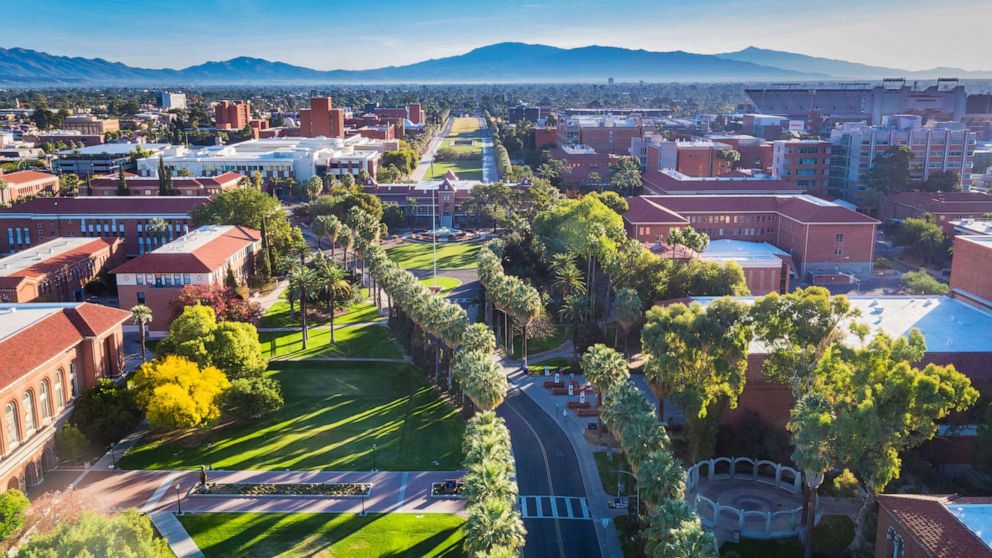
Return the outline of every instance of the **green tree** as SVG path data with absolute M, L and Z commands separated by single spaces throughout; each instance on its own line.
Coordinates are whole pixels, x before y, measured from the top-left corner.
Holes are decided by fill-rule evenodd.
M 268 364 L 262 353 L 257 330 L 255 326 L 249 323 L 225 321 L 219 323 L 211 332 L 205 346 L 209 355 L 209 364 L 218 368 L 231 378 L 260 377 L 265 370 Z
M 909 253 L 923 260 L 926 266 L 935 261 L 942 261 L 948 255 L 948 242 L 945 234 L 940 226 L 936 224 L 932 216 L 927 213 L 919 218 L 907 218 L 901 221 L 893 238 L 896 243 L 905 247 Z
M 624 354 L 628 355 L 628 343 L 629 335 L 633 329 L 644 317 L 643 304 L 635 289 L 628 288 L 624 288 L 617 291 L 615 314 L 617 321 L 624 334 Z
M 134 392 L 106 378 L 101 378 L 94 387 L 84 390 L 74 402 L 71 422 L 78 426 L 86 438 L 104 445 L 118 441 L 130 432 L 143 418 L 142 410 L 137 404 Z
M 129 188 L 125 177 L 125 173 L 123 164 L 118 167 L 118 181 L 116 190 L 115 195 L 120 196 L 129 196 Z
M 610 183 L 612 188 L 623 195 L 628 196 L 640 193 L 643 185 L 639 162 L 634 157 L 622 157 L 610 165 Z
M 647 555 L 651 558 L 716 558 L 720 555 L 714 537 L 704 530 L 698 517 L 682 500 L 670 499 L 661 503 L 653 512 L 645 532 Z
M 910 164 L 913 157 L 911 149 L 906 145 L 890 147 L 887 151 L 875 155 L 868 173 L 868 187 L 884 195 L 894 192 L 905 191 L 909 185 L 910 175 Z
M 139 335 L 142 363 L 147 362 L 146 353 L 146 334 L 147 324 L 151 322 L 153 318 L 152 311 L 148 306 L 141 304 L 133 306 L 130 310 L 131 314 L 131 320 L 137 324 L 139 328 Z
M 523 547 L 526 531 L 523 526 L 511 503 L 501 499 L 488 498 L 469 508 L 465 528 L 464 546 L 467 553 L 474 556 L 484 556 L 492 550 L 505 548 L 518 549 Z
M 706 233 L 696 231 L 692 226 L 687 226 L 683 228 L 674 228 L 669 231 L 667 242 L 668 246 L 680 245 L 688 247 L 698 253 L 706 249 L 710 239 Z
M 289 277 L 289 285 L 298 293 L 300 304 L 301 339 L 303 349 L 307 350 L 308 339 L 307 316 L 307 302 L 315 289 L 317 284 L 317 277 L 314 272 L 301 265 L 297 265 L 290 270 Z
M 744 305 L 731 299 L 718 299 L 705 308 L 696 303 L 687 306 L 680 303 L 649 309 L 642 335 L 642 345 L 646 356 L 645 375 L 659 400 L 659 419 L 664 418 L 662 405 L 665 397 L 670 395 L 680 403 L 686 419 L 686 434 L 693 462 L 712 454 L 716 431 L 724 406 L 735 407 L 746 380 L 747 351 L 754 332 L 745 319 L 748 311 Z
M 17 558 L 75 558 L 105 556 L 113 556 L 121 558 L 167 558 L 173 555 L 164 539 L 157 536 L 148 517 L 135 509 L 112 514 L 103 514 L 95 512 L 85 512 L 77 519 L 60 525 L 52 532 L 33 535 L 17 554 Z
M 222 192 L 206 203 L 194 209 L 192 215 L 192 224 L 196 227 L 207 225 L 237 225 L 260 230 L 265 222 L 267 242 L 272 243 L 272 250 L 280 254 L 285 254 L 290 234 L 290 224 L 279 200 L 263 192 L 249 188 L 237 188 Z
M 948 192 L 959 191 L 961 188 L 961 177 L 959 173 L 952 170 L 944 171 L 932 172 L 922 184 L 922 189 L 931 192 Z
M 76 425 L 69 423 L 57 431 L 55 439 L 57 452 L 64 458 L 73 463 L 77 463 L 89 446 L 89 442 L 86 437 Z
M 616 192 L 612 191 L 604 191 L 602 192 L 591 192 L 585 195 L 587 196 L 591 196 L 596 198 L 605 205 L 621 216 L 629 210 L 629 205 L 626 199 Z
M 163 158 L 160 155 L 158 165 L 158 174 L 159 196 L 170 196 L 175 195 L 175 190 L 173 185 L 171 168 L 167 168 L 164 164 Z
M 905 273 L 901 276 L 901 281 L 904 286 L 915 294 L 930 295 L 942 295 L 947 294 L 949 289 L 948 285 L 939 281 L 926 272 L 922 271 L 909 272 Z
M 234 271 L 232 266 L 228 264 L 225 275 L 224 284 L 225 287 L 233 291 L 237 291 L 239 284 L 237 277 Z
M 13 535 L 19 531 L 24 524 L 27 509 L 30 505 L 30 501 L 20 490 L 11 488 L 0 494 L 0 541 L 6 541 Z
M 318 176 L 310 177 L 305 184 L 305 189 L 307 196 L 310 200 L 314 200 L 320 194 L 324 187 L 323 181 Z
M 280 383 L 273 378 L 265 377 L 250 377 L 231 380 L 231 386 L 222 394 L 221 406 L 225 411 L 242 420 L 257 419 L 282 407 L 284 403 Z
M 341 301 L 349 300 L 353 294 L 353 287 L 346 279 L 346 274 L 341 267 L 331 260 L 320 257 L 314 261 L 313 269 L 315 276 L 315 291 L 319 293 L 325 298 L 330 318 L 330 338 L 329 342 L 332 346 L 335 342 L 334 315 Z

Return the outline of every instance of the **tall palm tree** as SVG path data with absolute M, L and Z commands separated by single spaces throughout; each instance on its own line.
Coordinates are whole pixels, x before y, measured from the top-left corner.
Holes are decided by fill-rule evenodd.
M 565 298 L 559 312 L 559 318 L 568 323 L 571 331 L 571 338 L 574 342 L 576 338 L 578 324 L 585 322 L 588 308 L 588 295 L 575 293 Z
M 151 322 L 153 318 L 152 310 L 147 306 L 143 304 L 134 305 L 130 310 L 131 314 L 131 319 L 139 326 L 139 331 L 142 363 L 146 362 L 146 325 Z
M 322 239 L 325 237 L 331 238 L 330 242 L 333 256 L 333 239 L 337 234 L 336 228 L 340 223 L 334 215 L 321 215 L 315 218 L 310 228 L 317 237 L 318 243 L 318 249 L 322 251 Z
M 307 311 L 307 300 L 316 285 L 317 277 L 313 271 L 301 265 L 296 265 L 290 270 L 289 277 L 290 287 L 295 289 L 299 294 L 300 303 L 302 348 L 306 350 L 308 346 Z
M 4 205 L 6 202 L 6 195 L 9 188 L 8 184 L 5 179 L 0 178 L 0 205 Z
M 652 452 L 645 461 L 639 464 L 637 471 L 637 483 L 641 497 L 647 502 L 657 505 L 666 500 L 682 500 L 684 495 L 684 486 L 685 474 L 678 460 L 666 449 Z
M 343 250 L 343 264 L 345 269 L 348 269 L 348 254 L 349 250 L 353 245 L 353 236 L 349 229 L 343 226 L 339 233 L 338 242 L 341 246 Z
M 582 277 L 582 273 L 573 262 L 569 262 L 557 270 L 552 283 L 552 287 L 559 292 L 560 296 L 564 299 L 574 294 L 586 294 L 586 285 Z
M 699 520 L 682 500 L 666 500 L 655 507 L 644 533 L 646 541 L 645 549 L 649 558 L 717 558 L 719 554 L 714 537 L 703 529 Z
M 491 549 L 506 547 L 519 549 L 524 546 L 526 531 L 519 516 L 515 511 L 512 504 L 500 499 L 490 498 L 482 501 L 477 505 L 471 507 L 465 526 L 465 534 L 464 547 L 468 555 L 483 555 Z
M 319 256 L 313 263 L 313 268 L 316 278 L 316 288 L 326 297 L 330 319 L 330 342 L 332 346 L 335 342 L 334 317 L 336 301 L 348 298 L 352 293 L 352 286 L 346 279 L 346 274 L 335 262 Z
M 518 494 L 518 487 L 509 477 L 506 464 L 492 459 L 470 464 L 464 478 L 465 486 L 464 494 L 469 505 L 475 505 L 487 498 L 494 498 L 514 502 Z
M 456 361 L 454 374 L 462 384 L 466 393 L 476 407 L 484 411 L 494 410 L 503 400 L 508 390 L 508 383 L 505 375 L 500 366 L 487 355 L 473 352 L 473 353 L 461 353 Z
M 624 334 L 624 356 L 629 355 L 628 346 L 629 334 L 636 323 L 643 319 L 644 314 L 641 301 L 637 291 L 633 289 L 626 288 L 618 290 L 616 302 L 616 318 L 618 323 Z
M 512 312 L 517 323 L 521 326 L 522 334 L 521 344 L 522 352 L 522 362 L 523 370 L 526 370 L 528 366 L 528 355 L 527 330 L 530 323 L 540 315 L 543 309 L 540 295 L 537 290 L 530 286 L 520 282 L 518 286 L 514 290 L 513 299 L 511 303 Z

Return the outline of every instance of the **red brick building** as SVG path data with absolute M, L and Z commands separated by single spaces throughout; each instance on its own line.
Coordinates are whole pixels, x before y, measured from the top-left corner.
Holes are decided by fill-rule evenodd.
M 608 115 L 598 115 L 596 116 L 571 116 L 562 118 L 558 123 L 557 132 L 557 143 L 559 147 L 572 144 L 579 144 L 588 146 L 598 153 L 627 156 L 629 152 L 632 138 L 644 138 L 646 128 L 639 117 L 620 117 Z
M 953 234 L 953 225 L 949 222 L 965 218 L 979 218 L 988 213 L 992 213 L 992 196 L 983 192 L 903 192 L 890 195 L 883 200 L 880 209 L 880 218 L 884 221 L 896 221 L 908 218 L 919 218 L 925 213 L 932 215 L 947 234 Z
M 189 230 L 192 210 L 210 200 L 206 197 L 130 197 L 115 197 L 36 198 L 9 208 L 0 208 L 0 254 L 11 254 L 57 237 L 118 237 L 124 241 L 123 249 L 126 256 L 130 257 L 142 254 L 183 235 Z
M 610 165 L 614 157 L 605 152 L 599 152 L 588 146 L 582 145 L 570 144 L 561 146 L 551 151 L 551 157 L 565 161 L 570 171 L 562 177 L 563 184 L 568 186 L 575 185 L 581 185 L 589 183 L 591 174 L 595 173 L 599 175 L 599 183 L 608 182 L 610 175 Z
M 950 288 L 953 296 L 969 303 L 988 308 L 992 308 L 992 236 L 976 235 L 959 235 L 954 238 L 954 249 L 951 269 Z
M 0 259 L 0 303 L 21 303 L 38 301 L 51 302 L 73 302 L 82 300 L 84 285 L 104 271 L 121 263 L 124 258 L 121 239 L 112 237 L 100 238 L 57 238 Z
M 117 276 L 118 299 L 124 308 L 143 303 L 152 309 L 153 319 L 148 328 L 153 332 L 165 332 L 177 313 L 171 304 L 185 285 L 223 285 L 229 267 L 233 270 L 240 283 L 244 283 L 253 270 L 255 252 L 261 249 L 260 232 L 237 226 L 203 226 L 147 254 L 131 260 L 111 271 Z
M 236 172 L 227 172 L 214 176 L 190 177 L 172 176 L 173 187 L 178 191 L 180 196 L 213 197 L 224 191 L 237 188 L 242 175 Z M 124 177 L 129 191 L 132 196 L 159 196 L 159 182 L 157 177 L 146 177 L 130 174 Z M 115 196 L 119 182 L 118 175 L 107 175 L 93 179 L 90 183 L 92 196 L 101 197 Z
M 553 127 L 534 127 L 533 131 L 534 135 L 534 144 L 537 149 L 543 149 L 552 148 L 557 145 L 557 129 Z
M 771 145 L 760 138 L 744 134 L 706 134 L 706 139 L 721 144 L 727 145 L 739 153 L 740 158 L 733 168 L 756 169 L 763 171 L 769 171 L 771 164 Z
M 344 109 L 336 109 L 332 107 L 332 99 L 328 97 L 315 97 L 310 99 L 311 109 L 300 109 L 300 134 L 305 137 L 344 137 L 345 121 Z
M 59 181 L 57 175 L 30 170 L 5 174 L 0 170 L 0 181 L 6 182 L 6 188 L 0 188 L 0 205 L 10 204 L 26 197 L 35 196 L 43 193 L 53 195 L 59 192 Z
M 0 384 L 0 403 L 3 407 L 0 423 L 0 482 L 4 487 L 24 490 L 41 482 L 45 473 L 59 464 L 54 441 L 55 433 L 71 413 L 73 400 L 84 390 L 94 386 L 99 378 L 119 376 L 123 371 L 122 324 L 131 317 L 128 311 L 86 303 L 57 304 L 53 303 L 0 304 Z
M 629 235 L 643 242 L 654 242 L 665 239 L 671 229 L 690 225 L 696 230 L 707 233 L 711 239 L 729 239 L 768 243 L 790 253 L 800 277 L 837 273 L 861 275 L 871 272 L 876 220 L 833 203 L 807 195 L 727 195 L 722 196 L 695 195 L 643 196 L 627 198 L 630 208 L 623 218 Z
M 239 101 L 235 102 L 224 100 L 217 103 L 214 107 L 215 128 L 220 129 L 225 129 L 240 130 L 248 125 L 251 118 L 251 109 L 250 104 L 246 101 Z
M 805 194 L 802 189 L 781 179 L 761 174 L 753 174 L 743 171 L 732 171 L 727 175 L 716 177 L 692 177 L 670 169 L 659 170 L 650 167 L 643 175 L 643 182 L 645 191 L 656 194 L 679 195 L 720 195 L 729 194 L 774 195 Z
M 825 196 L 829 187 L 831 142 L 822 140 L 780 140 L 772 142 L 772 161 L 771 172 L 772 176 L 784 180 L 808 193 L 819 196 Z
M 992 498 L 961 497 L 955 494 L 947 495 L 883 494 L 878 497 L 879 510 L 875 544 L 875 558 L 992 558 L 991 537 L 982 521 L 983 511 L 992 505 Z

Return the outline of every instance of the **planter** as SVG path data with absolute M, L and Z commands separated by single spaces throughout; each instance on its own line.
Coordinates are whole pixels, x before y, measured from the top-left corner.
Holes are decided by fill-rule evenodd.
M 447 480 L 445 481 L 432 483 L 431 498 L 441 498 L 458 499 L 463 498 L 462 494 L 464 487 L 464 482 L 453 480 Z
M 193 494 L 195 496 L 225 496 L 248 497 L 358 497 L 371 495 L 372 483 L 207 483 L 207 486 L 199 486 Z

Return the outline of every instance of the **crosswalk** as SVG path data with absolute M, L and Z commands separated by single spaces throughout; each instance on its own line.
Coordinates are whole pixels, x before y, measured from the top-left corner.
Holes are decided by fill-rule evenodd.
M 530 495 L 519 497 L 521 514 L 522 519 L 566 519 L 587 520 L 591 519 L 588 509 L 586 498 L 582 497 L 568 496 Z

